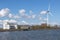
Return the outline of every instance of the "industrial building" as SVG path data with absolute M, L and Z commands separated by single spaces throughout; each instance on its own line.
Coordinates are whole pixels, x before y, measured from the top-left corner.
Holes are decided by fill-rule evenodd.
M 17 23 L 16 22 L 12 22 L 6 21 L 4 22 L 3 23 L 3 29 L 17 29 Z

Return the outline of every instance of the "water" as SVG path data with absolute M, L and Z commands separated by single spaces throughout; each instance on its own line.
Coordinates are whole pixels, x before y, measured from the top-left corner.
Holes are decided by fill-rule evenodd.
M 36 30 L 34 31 L 21 31 L 9 32 L 0 32 L 0 40 L 60 40 L 60 30 Z

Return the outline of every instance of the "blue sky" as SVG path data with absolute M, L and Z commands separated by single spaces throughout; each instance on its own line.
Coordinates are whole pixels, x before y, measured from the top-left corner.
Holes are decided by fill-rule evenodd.
M 50 3 L 50 8 L 51 14 L 54 16 L 49 15 L 49 23 L 57 24 L 58 23 L 59 25 L 60 21 L 60 18 L 59 20 L 60 16 L 60 8 L 59 10 L 60 6 L 60 0 L 0 0 L 0 14 L 1 12 L 0 17 L 0 20 L 7 20 L 12 19 L 17 21 L 21 23 L 23 23 L 21 22 L 25 23 L 29 24 L 27 23 L 32 24 L 40 24 L 42 22 L 47 22 L 45 21 L 47 20 L 43 21 L 41 21 L 45 18 L 46 19 L 46 17 L 45 16 L 47 15 L 42 15 L 39 13 L 44 10 L 48 10 L 48 7 Z M 5 16 L 6 12 L 5 14 L 2 12 L 1 11 L 2 9 L 6 9 L 8 12 L 9 13 L 8 15 L 10 14 L 14 17 L 12 18 L 13 17 L 9 18 L 6 14 Z M 42 18 L 42 20 L 39 20 L 39 18 Z M 4 15 L 4 16 L 1 17 L 1 15 Z M 16 19 L 15 16 L 18 16 Z M 23 11 L 21 14 L 22 9 Z M 8 11 L 7 8 L 8 9 L 10 10 Z M 4 10 L 4 12 L 5 12 L 5 11 Z M 19 13 L 19 11 L 20 11 L 20 12 Z

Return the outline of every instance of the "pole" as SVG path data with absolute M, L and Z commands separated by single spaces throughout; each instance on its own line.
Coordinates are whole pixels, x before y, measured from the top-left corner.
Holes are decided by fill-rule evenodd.
M 47 27 L 48 25 L 48 12 L 47 14 Z

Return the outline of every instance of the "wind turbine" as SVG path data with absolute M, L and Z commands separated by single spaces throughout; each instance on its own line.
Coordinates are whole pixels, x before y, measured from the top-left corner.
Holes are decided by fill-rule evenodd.
M 49 23 L 49 15 L 53 16 L 51 13 L 50 7 L 50 3 L 48 6 L 48 10 L 42 11 L 41 10 L 41 14 L 45 14 L 44 15 L 46 14 L 47 16 L 47 20 L 46 18 L 47 23 L 47 27 Z
M 46 11 L 47 15 L 47 27 L 49 23 L 49 15 L 53 16 L 51 13 L 50 7 L 50 3 L 48 6 L 48 10 Z

